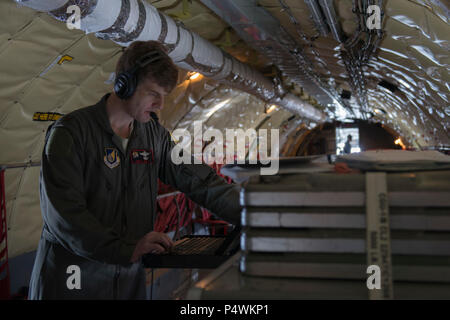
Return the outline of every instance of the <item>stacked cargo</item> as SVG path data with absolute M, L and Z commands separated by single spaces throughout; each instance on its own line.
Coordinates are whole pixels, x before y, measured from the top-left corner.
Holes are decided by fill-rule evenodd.
M 394 173 L 384 174 L 385 199 L 375 192 L 372 197 L 378 202 L 386 204 L 384 227 L 381 223 L 375 226 L 370 223 L 368 212 L 377 210 L 370 201 L 369 190 L 373 183 L 368 183 L 368 174 L 342 174 L 328 173 L 294 174 L 271 176 L 254 176 L 244 184 L 241 195 L 243 233 L 241 239 L 242 254 L 239 269 L 246 276 L 268 278 L 289 278 L 295 281 L 316 279 L 323 284 L 327 281 L 358 281 L 365 285 L 369 276 L 367 267 L 372 264 L 379 265 L 382 271 L 383 285 L 408 283 L 409 288 L 428 288 L 421 295 L 418 291 L 416 298 L 425 298 L 433 294 L 432 290 L 436 290 L 436 297 L 450 298 L 450 171 L 424 171 L 422 172 Z M 339 292 L 329 293 L 329 298 L 339 298 Z M 371 296 L 371 290 L 367 290 L 368 295 L 358 297 L 366 298 Z M 392 287 L 390 295 L 387 291 L 384 297 L 392 298 Z M 387 245 L 379 245 L 384 240 Z

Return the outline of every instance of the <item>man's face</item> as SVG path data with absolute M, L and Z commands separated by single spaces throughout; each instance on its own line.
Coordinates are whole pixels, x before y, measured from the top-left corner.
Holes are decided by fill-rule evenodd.
M 127 102 L 126 110 L 128 114 L 138 121 L 138 122 L 145 123 L 151 119 L 150 112 L 155 112 L 163 108 L 164 98 L 168 93 L 161 87 L 155 82 L 151 79 L 146 79 L 139 84 L 134 94 Z

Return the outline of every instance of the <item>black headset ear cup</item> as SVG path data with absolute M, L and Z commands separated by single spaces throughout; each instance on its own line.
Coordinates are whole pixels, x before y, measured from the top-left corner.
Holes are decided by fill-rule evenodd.
M 136 88 L 136 82 L 135 75 L 131 73 L 127 72 L 121 72 L 117 77 L 115 81 L 114 90 L 117 96 L 121 99 L 127 99 L 132 96 Z
M 118 74 L 115 80 L 114 87 L 114 91 L 117 96 L 121 99 L 123 99 L 126 91 L 127 83 L 128 82 L 126 76 L 125 78 L 124 73 L 119 73 L 121 74 Z

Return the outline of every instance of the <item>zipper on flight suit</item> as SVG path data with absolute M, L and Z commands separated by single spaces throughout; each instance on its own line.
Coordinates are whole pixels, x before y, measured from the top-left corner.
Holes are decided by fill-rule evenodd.
M 123 158 L 122 164 L 122 181 L 123 185 L 122 190 L 123 198 L 121 212 L 121 218 L 120 235 L 125 236 L 127 225 L 127 221 L 125 212 L 124 212 L 127 206 L 128 200 L 128 179 L 129 167 L 128 162 L 129 160 L 127 156 L 130 144 L 132 139 L 135 134 L 135 130 L 133 130 L 131 134 L 126 148 L 122 154 Z M 113 299 L 116 300 L 118 295 L 118 285 L 120 274 L 120 265 L 115 265 L 115 272 L 113 284 Z M 118 150 L 122 151 L 122 147 Z
M 125 235 L 126 225 L 125 227 L 126 222 L 126 218 L 124 212 L 124 208 L 126 207 L 127 199 L 127 187 L 128 179 L 123 177 L 127 176 L 126 175 L 126 155 L 124 155 L 124 159 L 122 169 L 122 180 L 123 182 L 125 178 L 125 183 L 122 188 L 123 199 L 122 203 L 121 214 L 121 218 L 120 235 L 123 236 Z M 117 301 L 118 295 L 118 285 L 120 274 L 120 265 L 116 265 L 115 268 L 114 280 L 113 285 L 113 299 Z
M 123 162 L 122 177 L 122 181 L 126 180 L 121 190 L 123 195 L 122 198 L 123 199 L 121 207 L 121 218 L 120 235 L 121 237 L 125 236 L 126 228 L 126 216 L 124 212 L 127 202 L 127 190 L 128 178 L 124 178 L 125 175 L 126 177 L 126 167 L 127 169 L 126 163 L 126 159 L 125 157 Z M 118 291 L 118 283 L 120 275 L 120 265 L 116 265 L 115 268 L 115 272 L 113 286 L 113 299 L 115 300 L 117 299 Z

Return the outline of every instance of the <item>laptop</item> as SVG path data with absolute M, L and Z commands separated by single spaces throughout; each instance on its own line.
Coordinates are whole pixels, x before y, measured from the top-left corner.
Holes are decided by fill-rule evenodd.
M 161 254 L 147 254 L 142 257 L 142 262 L 145 268 L 208 268 L 216 268 L 219 266 L 239 250 L 241 229 L 236 227 L 229 235 L 189 235 L 182 238 L 176 242 L 169 252 Z

